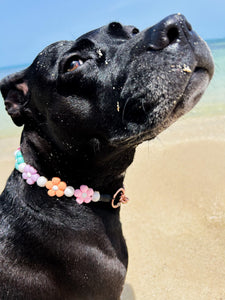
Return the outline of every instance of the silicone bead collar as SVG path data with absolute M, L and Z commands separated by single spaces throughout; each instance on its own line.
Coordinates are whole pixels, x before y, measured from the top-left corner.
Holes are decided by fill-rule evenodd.
M 103 195 L 101 196 L 99 192 L 94 190 L 86 185 L 81 185 L 79 189 L 75 189 L 71 186 L 67 186 L 67 184 L 58 177 L 54 177 L 50 180 L 43 176 L 39 175 L 37 170 L 28 164 L 25 163 L 20 147 L 15 151 L 15 161 L 16 159 L 15 167 L 18 171 L 22 173 L 22 179 L 26 180 L 27 184 L 32 185 L 36 183 L 39 187 L 44 187 L 48 190 L 47 193 L 50 197 L 60 197 L 64 196 L 69 197 L 75 197 L 75 199 L 78 204 L 103 201 L 102 202 L 111 202 L 112 208 L 118 208 L 122 203 L 124 204 L 128 202 L 128 198 L 125 196 L 125 192 L 123 188 L 121 188 L 114 194 L 113 198 L 109 195 Z M 118 195 L 119 194 L 119 199 L 115 205 L 115 201 Z

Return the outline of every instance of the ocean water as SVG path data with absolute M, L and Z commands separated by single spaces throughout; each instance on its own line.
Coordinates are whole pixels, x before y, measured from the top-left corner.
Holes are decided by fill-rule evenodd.
M 220 115 L 225 115 L 225 39 L 220 39 L 218 40 L 213 40 L 207 41 L 212 53 L 214 59 L 215 67 L 215 72 L 212 80 L 210 84 L 205 93 L 200 101 L 195 107 L 187 116 L 199 116 L 203 115 L 207 116 Z
M 211 40 L 207 41 L 210 48 L 211 49 L 215 64 L 215 73 L 213 78 L 207 90 L 200 101 L 191 112 L 190 112 L 185 116 L 186 118 L 201 117 L 205 116 L 205 117 L 225 115 L 225 39 L 221 39 L 219 40 Z M 7 136 L 17 135 L 21 130 L 16 127 L 13 123 L 10 118 L 7 114 L 4 108 L 4 102 L 0 94 L 0 138 Z M 8 75 L 26 68 L 29 64 L 25 65 L 15 66 L 0 68 L 0 80 L 4 77 Z

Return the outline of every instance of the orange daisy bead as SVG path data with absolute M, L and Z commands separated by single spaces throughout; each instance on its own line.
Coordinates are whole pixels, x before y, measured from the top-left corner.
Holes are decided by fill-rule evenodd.
M 53 177 L 51 181 L 49 181 L 46 183 L 46 187 L 48 190 L 48 195 L 52 197 L 54 196 L 61 197 L 64 195 L 64 190 L 65 190 L 67 186 L 65 182 L 61 181 L 61 179 L 57 177 Z

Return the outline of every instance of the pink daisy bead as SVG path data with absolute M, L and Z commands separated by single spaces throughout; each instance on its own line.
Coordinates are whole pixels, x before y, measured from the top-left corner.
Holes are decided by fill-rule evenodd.
M 77 203 L 79 204 L 86 203 L 90 203 L 92 201 L 92 197 L 94 193 L 93 189 L 89 188 L 85 185 L 81 185 L 80 188 L 81 189 L 76 189 L 74 193 L 74 195 L 76 198 Z
M 30 165 L 26 165 L 23 171 L 22 175 L 23 179 L 25 179 L 28 184 L 31 185 L 35 183 L 40 176 L 41 175 L 37 174 L 37 170 L 31 166 Z

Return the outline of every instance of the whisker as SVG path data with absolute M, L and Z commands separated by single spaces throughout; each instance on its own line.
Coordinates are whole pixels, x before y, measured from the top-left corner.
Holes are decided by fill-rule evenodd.
M 125 103 L 123 107 L 122 116 L 122 123 L 125 123 L 125 117 L 124 119 L 126 107 L 130 99 L 131 98 L 128 98 Z

